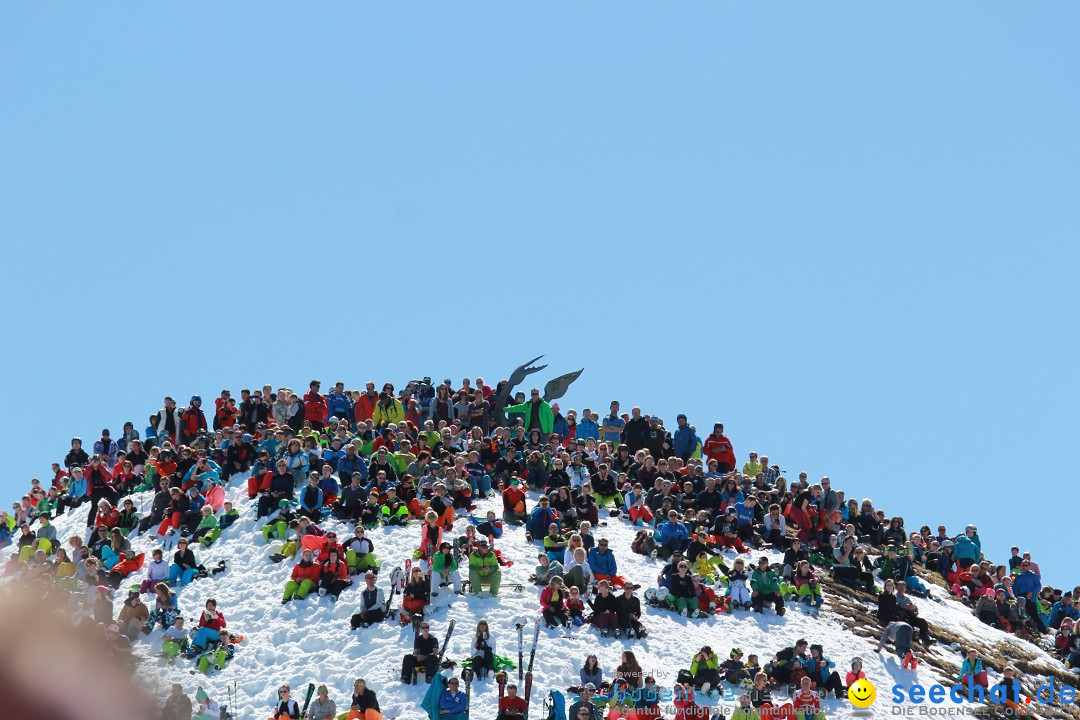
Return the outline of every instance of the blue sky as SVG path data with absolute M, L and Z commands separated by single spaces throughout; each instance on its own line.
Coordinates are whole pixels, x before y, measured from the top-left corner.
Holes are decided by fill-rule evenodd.
M 6 250 L 1 370 L 8 387 L 0 492 L 11 500 L 65 452 L 69 438 L 144 420 L 166 393 L 181 398 L 266 382 L 302 387 L 310 377 L 359 383 L 425 375 L 498 379 L 523 360 L 547 352 L 549 376 L 585 366 L 563 407 L 605 406 L 613 397 L 672 419 L 684 411 L 700 429 L 723 420 L 741 458 L 754 448 L 794 474 L 803 469 L 920 524 L 977 522 L 989 554 L 1002 560 L 1013 542 L 1033 551 L 1050 583 L 1075 583 L 1066 547 L 1069 479 L 1077 472 L 1077 310 L 1080 90 L 1076 3 L 511 3 L 238 3 L 2 4 L 0 12 L 0 227 Z

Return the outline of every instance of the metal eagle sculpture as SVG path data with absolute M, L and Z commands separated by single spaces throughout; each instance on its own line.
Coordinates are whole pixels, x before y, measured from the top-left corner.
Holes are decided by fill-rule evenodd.
M 507 426 L 507 420 L 504 409 L 512 395 L 513 389 L 520 384 L 530 375 L 545 369 L 548 365 L 532 366 L 545 356 L 541 355 L 519 366 L 511 373 L 509 378 L 503 385 L 495 399 L 495 410 L 502 426 Z M 576 371 L 559 376 L 546 383 L 543 392 L 543 401 L 550 402 L 564 396 L 570 385 L 583 373 L 583 368 Z

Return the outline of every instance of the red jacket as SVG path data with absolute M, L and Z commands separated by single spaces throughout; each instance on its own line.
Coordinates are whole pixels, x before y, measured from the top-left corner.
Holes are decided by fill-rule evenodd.
M 223 400 L 220 396 L 214 400 L 216 408 L 215 415 L 218 422 L 218 426 L 222 428 L 231 427 L 235 425 L 236 418 L 239 414 L 239 410 L 235 405 L 231 405 Z
M 328 417 L 328 403 L 326 398 L 314 391 L 309 391 L 304 396 L 303 401 L 305 412 L 305 419 L 319 422 L 325 424 Z
M 205 612 L 200 614 L 200 619 L 198 627 L 207 627 L 219 631 L 223 630 L 226 626 L 226 622 L 222 614 L 218 612 L 216 619 L 207 621 Z
M 542 590 L 540 596 L 540 603 L 543 610 L 555 610 L 564 609 L 565 605 L 565 601 L 569 594 L 565 588 L 561 590 L 557 600 L 552 601 L 552 587 L 549 585 Z
M 692 699 L 677 699 L 672 702 L 676 709 L 675 720 L 708 720 L 709 716 L 709 712 L 707 708 L 700 706 Z M 680 697 L 677 693 L 675 697 Z
M 299 584 L 304 580 L 309 580 L 317 584 L 321 578 L 321 566 L 316 563 L 312 563 L 305 568 L 301 562 L 295 565 L 291 574 L 291 579 Z
M 718 439 L 711 433 L 705 440 L 703 444 L 703 454 L 709 459 L 714 459 L 721 464 L 725 464 L 734 469 L 736 466 L 736 460 L 732 445 L 729 439 L 722 434 Z
M 201 409 L 189 407 L 180 415 L 181 426 L 180 431 L 187 436 L 195 436 L 201 431 L 205 431 L 207 427 L 205 416 Z
M 345 562 L 339 560 L 335 566 L 331 566 L 330 562 L 323 563 L 321 571 L 323 575 L 330 574 L 340 580 L 348 580 L 348 568 Z
M 104 513 L 100 511 L 96 515 L 95 527 L 103 525 L 110 528 L 115 527 L 118 521 L 119 521 L 120 513 L 118 509 L 113 507 Z
M 370 396 L 366 393 L 361 393 L 360 398 L 356 403 L 354 409 L 355 421 L 366 421 L 372 419 L 375 406 L 378 400 L 378 395 Z
M 52 482 L 52 486 L 60 490 L 64 488 L 63 480 L 69 476 L 68 470 L 60 469 L 56 474 Z
M 499 699 L 498 707 L 502 714 L 512 710 L 514 714 L 522 715 L 527 707 L 526 701 L 520 696 L 515 696 L 513 699 L 508 696 L 504 696 Z
M 800 688 L 793 696 L 792 706 L 796 710 L 801 708 L 820 709 L 820 700 L 818 694 L 812 690 L 808 691 L 804 691 Z

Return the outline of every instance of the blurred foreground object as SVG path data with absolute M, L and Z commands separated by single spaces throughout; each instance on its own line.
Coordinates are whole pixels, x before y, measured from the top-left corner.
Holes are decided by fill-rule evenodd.
M 83 615 L 79 604 L 52 589 L 47 595 L 38 584 L 22 585 L 8 582 L 0 591 L 0 635 L 8 652 L 0 654 L 0 697 L 4 698 L 4 717 L 43 720 L 146 720 L 157 717 L 142 689 L 136 685 L 133 659 L 109 639 L 109 629 Z

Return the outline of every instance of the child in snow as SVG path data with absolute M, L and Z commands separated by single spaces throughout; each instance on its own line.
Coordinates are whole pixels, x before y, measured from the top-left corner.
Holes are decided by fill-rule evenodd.
M 966 653 L 966 657 L 962 663 L 960 673 L 958 677 L 958 682 L 970 688 L 974 685 L 980 685 L 985 688 L 989 688 L 988 677 L 982 661 L 975 648 L 969 648 Z
M 584 611 L 585 603 L 581 596 L 579 588 L 575 586 L 570 586 L 568 592 L 568 598 L 566 604 L 566 611 L 571 621 L 577 626 L 583 625 L 584 621 Z
M 184 626 L 184 618 L 178 615 L 171 626 L 162 634 L 162 647 L 161 654 L 168 660 L 169 664 L 173 664 L 177 655 L 188 651 L 188 634 Z
M 751 596 L 748 587 L 748 575 L 744 567 L 744 562 L 742 558 L 736 558 L 733 563 L 733 567 L 728 576 L 728 582 L 727 597 L 732 608 L 747 610 L 752 607 Z
M 860 679 L 865 679 L 865 673 L 862 668 L 863 664 L 860 657 L 854 657 L 851 662 L 851 669 L 847 672 L 845 682 L 845 687 L 848 688 L 856 681 Z
M 538 585 L 546 586 L 554 576 L 562 576 L 565 572 L 562 564 L 558 561 L 550 561 L 546 553 L 538 553 L 538 564 L 535 569 L 534 582 Z
M 810 569 L 809 562 L 805 560 L 800 560 L 793 577 L 793 582 L 796 589 L 796 594 L 799 602 L 815 609 L 820 608 L 823 603 L 822 591 L 815 575 Z
M 792 707 L 797 717 L 807 720 L 823 720 L 825 716 L 821 711 L 820 699 L 817 692 L 811 689 L 812 683 L 810 676 L 803 676 L 800 682 L 800 687 L 793 696 Z

